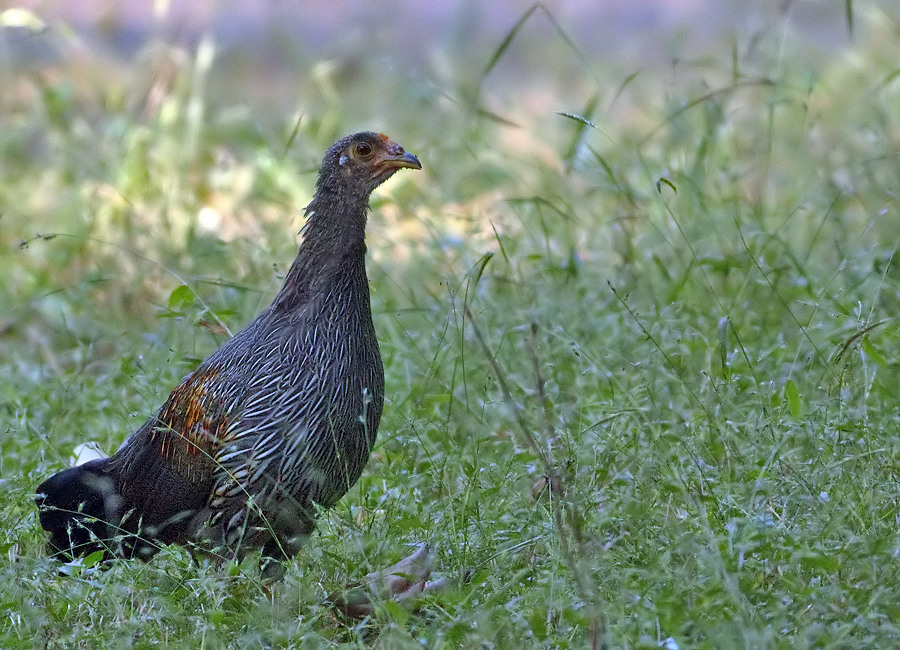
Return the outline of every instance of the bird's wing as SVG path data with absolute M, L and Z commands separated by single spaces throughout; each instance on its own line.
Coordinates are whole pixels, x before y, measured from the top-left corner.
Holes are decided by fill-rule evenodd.
M 233 371 L 224 370 L 215 364 L 205 363 L 183 379 L 156 414 L 137 431 L 110 460 L 110 466 L 127 508 L 134 508 L 144 522 L 160 527 L 169 526 L 176 520 L 185 520 L 185 513 L 192 513 L 206 506 L 213 482 L 217 464 L 215 457 L 224 442 L 224 433 L 228 429 L 232 415 L 230 400 L 234 400 L 239 379 Z

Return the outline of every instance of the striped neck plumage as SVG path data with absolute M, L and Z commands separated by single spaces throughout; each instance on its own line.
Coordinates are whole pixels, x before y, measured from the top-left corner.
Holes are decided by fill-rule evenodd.
M 296 258 L 286 276 L 283 288 L 275 300 L 273 307 L 292 310 L 304 304 L 319 294 L 327 293 L 342 278 L 351 278 L 360 284 L 362 289 L 368 289 L 365 268 L 365 231 L 367 207 L 367 200 L 359 201 L 327 200 L 335 198 L 319 191 L 306 210 L 307 221 L 302 230 L 303 239 Z

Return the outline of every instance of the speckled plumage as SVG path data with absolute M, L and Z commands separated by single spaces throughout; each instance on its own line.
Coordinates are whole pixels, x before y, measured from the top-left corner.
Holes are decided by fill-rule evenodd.
M 298 255 L 272 305 L 180 382 L 159 410 L 111 456 L 57 473 L 37 488 L 41 525 L 51 533 L 50 551 L 64 557 L 80 556 L 105 547 L 121 557 L 150 557 L 161 543 L 200 542 L 200 546 L 240 556 L 246 550 L 260 548 L 270 557 L 290 557 L 314 528 L 316 507 L 331 507 L 359 479 L 375 440 L 384 400 L 384 374 L 371 314 L 366 270 L 364 234 L 369 193 L 400 168 L 421 168 L 417 159 L 381 134 L 365 132 L 346 137 L 332 145 L 323 160 Z

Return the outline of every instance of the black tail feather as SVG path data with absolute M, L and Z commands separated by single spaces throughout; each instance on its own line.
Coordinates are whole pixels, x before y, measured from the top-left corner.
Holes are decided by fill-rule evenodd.
M 36 500 L 41 526 L 52 535 L 48 547 L 48 552 L 55 557 L 68 560 L 86 556 L 96 551 L 113 549 L 120 530 L 119 525 L 123 515 L 123 499 L 117 492 L 113 478 L 105 472 L 108 459 L 99 459 L 59 472 L 45 481 L 38 487 Z

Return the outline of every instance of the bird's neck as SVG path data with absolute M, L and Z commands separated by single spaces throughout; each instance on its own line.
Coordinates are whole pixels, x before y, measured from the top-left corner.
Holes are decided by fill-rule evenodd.
M 365 270 L 365 230 L 367 206 L 366 202 L 326 201 L 318 194 L 306 209 L 307 221 L 302 231 L 303 239 L 296 258 L 286 276 L 284 285 L 274 302 L 273 307 L 277 309 L 293 310 L 299 308 L 310 300 L 334 290 L 338 285 L 346 287 L 350 290 L 361 288 L 367 290 L 367 280 Z
M 364 245 L 365 229 L 367 219 L 368 203 L 367 199 L 351 199 L 338 192 L 332 193 L 321 187 L 305 211 L 307 220 L 303 228 L 303 242 L 300 249 L 301 256 L 306 250 L 312 254 L 330 256 L 340 255 L 346 250 L 357 244 Z

